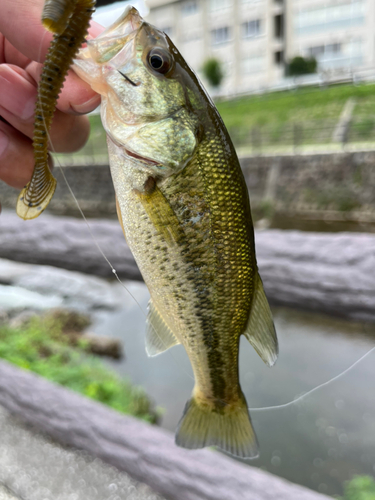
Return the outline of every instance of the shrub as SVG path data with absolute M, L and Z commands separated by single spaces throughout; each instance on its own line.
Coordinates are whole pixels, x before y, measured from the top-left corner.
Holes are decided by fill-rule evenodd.
M 211 59 L 206 60 L 204 64 L 202 69 L 205 76 L 211 86 L 216 87 L 220 86 L 224 76 L 224 74 L 222 69 L 222 65 L 220 61 L 214 58 L 209 58 Z
M 286 71 L 288 76 L 298 76 L 306 74 L 315 73 L 317 70 L 317 62 L 315 58 L 304 58 L 301 56 L 296 56 L 288 63 Z

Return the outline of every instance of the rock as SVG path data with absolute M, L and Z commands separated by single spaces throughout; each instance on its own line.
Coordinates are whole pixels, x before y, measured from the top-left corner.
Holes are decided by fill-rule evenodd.
M 79 337 L 79 340 L 84 340 L 87 344 L 88 350 L 92 353 L 98 355 L 107 356 L 111 357 L 115 359 L 121 359 L 123 356 L 123 350 L 121 341 L 119 339 L 92 334 L 88 333 L 85 333 Z
M 48 312 L 45 316 L 48 319 L 50 319 L 55 322 L 58 322 L 61 327 L 63 333 L 72 334 L 80 333 L 92 323 L 89 316 L 85 314 L 72 310 L 63 309 L 59 308 Z
M 53 294 L 63 298 L 64 308 L 69 308 L 81 310 L 94 309 L 116 309 L 120 304 L 117 293 L 115 294 L 110 283 L 98 277 L 85 275 L 81 273 L 60 269 L 49 266 L 39 266 L 34 267 L 25 274 L 13 280 L 17 286 L 30 290 L 36 291 L 45 296 Z
M 8 312 L 17 309 L 31 308 L 32 309 L 47 309 L 62 306 L 62 298 L 52 293 L 48 296 L 43 295 L 34 291 L 27 290 L 18 286 L 10 286 L 0 285 L 0 308 Z
M 0 326 L 8 322 L 9 318 L 7 311 L 0 309 Z
M 39 316 L 37 312 L 34 310 L 23 310 L 17 314 L 12 317 L 9 322 L 9 325 L 11 328 L 18 329 L 22 327 L 27 323 L 33 318 Z
M 130 299 L 125 289 L 116 282 L 112 282 L 96 276 L 89 276 L 82 273 L 40 265 L 33 265 L 15 262 L 0 258 L 0 283 L 6 283 L 11 286 L 0 285 L 0 308 L 11 310 L 18 308 L 41 309 L 61 307 L 65 310 L 79 311 L 83 312 L 87 311 L 112 310 L 123 306 Z

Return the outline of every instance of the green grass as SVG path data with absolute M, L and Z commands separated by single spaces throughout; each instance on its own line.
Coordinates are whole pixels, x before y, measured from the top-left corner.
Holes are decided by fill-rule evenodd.
M 351 128 L 348 138 L 349 142 L 375 142 L 375 84 L 366 84 L 356 85 L 347 84 L 327 87 L 313 87 L 241 97 L 227 101 L 219 101 L 215 103 L 229 131 L 235 146 L 251 149 L 261 149 L 269 147 L 297 146 L 323 144 L 331 144 L 332 134 L 345 104 L 350 97 L 355 98 L 356 102 L 354 110 Z M 91 115 L 90 120 L 92 128 L 88 144 L 80 151 L 69 158 L 74 164 L 74 158 L 85 156 L 94 157 L 102 157 L 107 155 L 106 137 L 100 119 L 100 115 Z
M 321 88 L 313 87 L 301 89 L 243 97 L 229 101 L 218 102 L 217 107 L 222 116 L 227 127 L 235 127 L 248 128 L 276 123 L 320 120 L 330 118 L 337 119 L 340 114 L 345 103 L 349 97 L 356 97 L 357 104 L 353 115 L 367 114 L 374 108 L 375 100 L 375 84 L 369 85 L 344 85 Z M 367 108 L 371 102 L 371 109 Z
M 274 146 L 292 144 L 326 144 L 331 142 L 333 132 L 345 104 L 350 97 L 355 98 L 356 104 L 353 114 L 353 130 L 349 138 L 353 142 L 375 140 L 375 84 L 357 86 L 351 85 L 343 85 L 320 88 L 315 87 L 251 96 L 242 97 L 234 100 L 218 102 L 217 107 L 234 141 L 237 146 L 251 145 L 254 141 L 254 129 L 261 138 L 261 144 L 254 142 L 257 147 L 270 145 Z
M 64 341 L 60 323 L 52 318 L 46 318 L 34 317 L 24 327 L 15 329 L 5 325 L 0 327 L 0 358 L 38 374 L 53 382 L 60 384 L 93 399 L 101 402 L 120 412 L 134 416 L 150 422 L 157 422 L 158 414 L 152 409 L 150 401 L 144 391 L 121 379 L 114 373 L 104 366 L 102 362 L 93 356 L 85 353 L 86 344 L 82 341 L 78 348 L 73 348 L 68 345 L 69 340 Z
M 347 483 L 344 488 L 344 497 L 340 500 L 375 500 L 375 481 L 373 477 L 369 476 L 355 476 L 352 480 Z

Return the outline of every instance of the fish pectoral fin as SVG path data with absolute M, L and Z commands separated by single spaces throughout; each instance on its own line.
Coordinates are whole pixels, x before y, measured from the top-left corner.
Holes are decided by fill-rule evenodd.
M 248 323 L 243 334 L 254 348 L 261 358 L 268 366 L 272 366 L 276 361 L 278 354 L 278 342 L 270 308 L 264 291 L 262 282 L 258 272 L 255 281 L 255 290 Z
M 162 234 L 168 243 L 178 243 L 184 235 L 183 230 L 178 219 L 166 198 L 157 186 L 151 193 L 143 193 L 137 192 L 144 209 L 157 231 Z
M 146 324 L 146 352 L 149 357 L 155 356 L 165 351 L 171 347 L 180 343 L 180 342 L 167 325 L 151 300 L 150 299 L 148 306 L 148 312 Z

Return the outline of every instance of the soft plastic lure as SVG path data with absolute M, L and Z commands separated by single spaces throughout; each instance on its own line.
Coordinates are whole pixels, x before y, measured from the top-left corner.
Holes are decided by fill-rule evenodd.
M 31 180 L 20 193 L 17 204 L 17 214 L 25 220 L 36 218 L 48 205 L 56 189 L 56 181 L 51 172 L 48 165 L 48 134 L 56 107 L 56 103 L 64 82 L 67 73 L 80 47 L 85 40 L 91 18 L 95 5 L 95 0 L 46 0 L 42 15 L 42 22 L 45 28 L 54 33 L 54 37 L 46 57 L 38 89 L 38 94 L 35 113 L 34 132 L 33 141 L 35 165 Z

